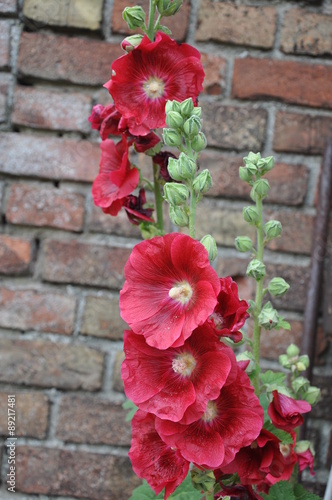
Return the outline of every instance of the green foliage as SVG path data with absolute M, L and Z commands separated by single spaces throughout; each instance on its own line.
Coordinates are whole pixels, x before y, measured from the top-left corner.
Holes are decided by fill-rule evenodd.
M 123 404 L 122 406 L 124 409 L 129 411 L 127 415 L 125 420 L 127 422 L 131 421 L 138 408 L 131 400 L 127 399 Z
M 194 489 L 191 480 L 189 473 L 186 478 L 178 487 L 168 498 L 171 500 L 202 500 L 202 496 L 200 492 Z M 157 497 L 146 481 L 144 480 L 142 485 L 137 488 L 133 491 L 132 495 L 129 500 L 154 500 L 158 499 L 163 500 L 164 498 L 164 489 Z
M 264 500 L 320 500 L 320 497 L 316 495 L 305 490 L 302 485 L 298 484 L 292 487 L 291 483 L 284 481 L 280 481 L 271 487 L 268 494 L 260 493 Z
M 287 432 L 280 429 L 275 428 L 270 422 L 265 422 L 264 425 L 264 429 L 265 429 L 273 434 L 284 444 L 293 444 L 293 439 L 291 435 Z

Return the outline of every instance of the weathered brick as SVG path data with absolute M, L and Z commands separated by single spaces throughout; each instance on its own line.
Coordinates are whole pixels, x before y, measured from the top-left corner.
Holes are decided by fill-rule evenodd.
M 87 118 L 91 114 L 92 102 L 91 97 L 83 93 L 73 92 L 64 92 L 57 90 L 51 90 L 20 86 L 16 86 L 14 93 L 14 107 L 12 117 L 13 123 L 34 128 L 69 131 L 76 131 L 87 132 L 91 129 Z
M 93 232 L 102 233 L 116 234 L 121 236 L 139 238 L 141 237 L 141 233 L 138 226 L 130 223 L 124 209 L 119 212 L 116 217 L 106 214 L 102 211 L 100 207 L 95 206 L 92 200 L 91 204 L 92 204 L 90 216 L 89 221 L 89 231 Z
M 327 14 L 320 14 L 302 9 L 291 9 L 286 12 L 284 17 L 281 35 L 281 50 L 286 53 L 303 54 L 307 54 L 317 56 L 332 55 L 332 16 Z
M 11 80 L 11 76 L 8 74 L 4 73 L 0 73 L 0 123 L 6 121 L 7 119 L 7 107 L 8 93 Z
M 45 242 L 44 247 L 44 255 L 42 269 L 42 277 L 47 281 L 65 283 L 70 283 L 100 286 L 111 288 L 120 288 L 123 283 L 123 272 L 124 266 L 130 254 L 130 249 L 109 246 L 75 241 L 68 242 L 62 241 L 50 240 Z
M 304 213 L 297 211 L 275 210 L 270 210 L 268 209 L 265 211 L 266 221 L 273 219 L 279 220 L 282 225 L 282 232 L 281 237 L 273 240 L 268 244 L 268 248 L 272 250 L 311 255 L 313 232 L 315 219 L 314 215 Z
M 66 390 L 81 390 L 94 391 L 100 389 L 102 383 L 103 363 L 104 355 L 99 351 L 80 345 L 57 344 L 53 342 L 0 339 L 1 354 L 0 373 L 0 381 L 2 382 L 43 387 L 54 387 Z
M 110 79 L 111 73 L 111 65 L 114 60 L 124 53 L 119 44 L 113 44 L 105 42 L 80 38 L 61 36 L 52 34 L 23 32 L 21 36 L 18 60 L 18 70 L 21 77 L 28 77 L 41 78 L 54 81 L 62 81 L 80 84 L 91 85 L 101 85 Z M 44 56 L 41 60 L 40 56 L 41 52 Z
M 92 2 L 89 0 L 24 0 L 23 15 L 36 22 L 53 26 L 63 26 L 93 30 L 99 29 L 101 24 L 102 16 L 103 0 L 95 0 Z
M 218 95 L 222 94 L 225 87 L 226 67 L 226 60 L 215 54 L 201 53 L 201 61 L 205 72 L 205 76 L 203 84 L 203 93 L 211 95 Z
M 87 182 L 93 181 L 98 172 L 98 168 L 100 157 L 100 150 L 99 145 L 85 140 L 78 141 L 76 140 L 41 136 L 18 133 L 0 133 L 0 171 L 11 175 L 63 180 L 71 180 Z
M 210 196 L 232 198 L 249 199 L 250 187 L 239 178 L 239 166 L 243 165 L 243 161 L 241 157 L 230 157 L 216 151 L 204 151 L 200 156 L 200 164 L 201 168 L 209 168 L 213 182 L 212 187 L 206 196 Z M 308 168 L 303 165 L 293 165 L 282 163 L 276 163 L 275 168 L 269 172 L 266 176 L 270 183 L 271 188 L 269 192 L 267 200 L 272 203 L 291 205 L 295 206 L 303 204 L 307 189 L 309 173 Z
M 309 115 L 279 111 L 276 116 L 274 135 L 274 141 L 273 146 L 276 151 L 280 151 L 309 154 L 320 154 L 324 151 L 328 137 L 332 134 L 332 118 L 327 116 Z
M 113 403 L 109 401 L 90 396 L 71 396 L 63 396 L 60 404 L 56 434 L 58 438 L 66 442 L 113 445 L 116 446 L 130 446 L 131 438 L 131 425 L 125 421 L 127 413 L 119 403 Z
M 317 405 L 314 406 L 310 414 L 311 418 L 322 418 L 328 420 L 331 418 L 332 392 L 331 393 L 332 379 L 332 375 L 323 375 L 314 374 L 313 379 L 312 385 L 318 386 L 321 390 L 321 398 Z
M 12 14 L 16 12 L 17 10 L 17 0 L 0 0 L 0 12 L 6 14 Z
M 10 22 L 6 20 L 0 20 L 0 67 L 5 67 L 9 66 L 10 56 Z
M 16 427 L 15 432 L 16 436 L 42 439 L 46 437 L 48 425 L 49 405 L 49 401 L 46 395 L 34 391 L 29 393 L 19 392 L 15 390 L 12 390 L 0 393 L 0 434 L 8 437 L 7 412 L 8 394 L 15 394 L 15 400 L 16 422 L 15 420 Z
M 221 104 L 213 102 L 203 102 L 201 103 L 204 120 L 204 132 L 206 135 L 209 146 L 216 146 L 223 149 L 248 150 L 256 151 L 261 149 L 264 143 L 267 114 L 266 110 L 243 107 L 225 106 Z
M 200 9 L 198 15 L 198 28 L 196 32 L 196 40 L 201 41 L 213 41 L 238 45 L 243 45 L 255 47 L 259 47 L 265 49 L 273 47 L 277 18 L 276 8 L 270 7 L 259 7 L 227 4 L 222 2 L 215 2 L 211 0 L 204 0 L 200 5 Z
M 33 254 L 32 240 L 9 236 L 11 235 L 2 234 L 0 237 L 0 274 L 12 274 L 16 275 L 20 274 L 24 274 L 29 271 Z
M 316 65 L 291 61 L 285 61 L 265 59 L 247 58 L 235 59 L 232 86 L 232 95 L 234 98 L 247 99 L 258 99 L 271 98 L 280 100 L 289 103 L 315 107 L 327 108 L 332 109 L 332 95 L 331 90 L 332 70 L 331 66 Z
M 6 213 L 7 222 L 14 224 L 54 227 L 74 231 L 81 231 L 83 227 L 84 217 L 84 209 L 85 197 L 81 194 L 54 188 L 48 188 L 41 185 L 30 185 L 19 183 L 11 186 Z
M 39 331 L 44 331 L 69 335 L 73 332 L 76 306 L 76 300 L 74 297 L 48 291 L 39 291 L 31 289 L 21 289 L 13 290 L 3 287 L 0 290 L 0 325 L 5 328 L 11 328 L 21 330 L 27 330 L 31 329 Z
M 110 298 L 95 296 L 86 296 L 81 329 L 81 334 L 107 338 L 114 340 L 122 340 L 123 336 L 123 330 L 129 326 L 121 319 L 119 308 L 119 297 L 110 297 Z
M 92 500 L 108 500 L 113 499 L 126 500 L 130 497 L 132 489 L 142 483 L 133 472 L 128 458 L 108 454 L 66 450 L 61 449 L 24 446 L 18 446 L 17 451 L 17 474 L 16 483 L 17 491 L 28 493 L 51 495 L 61 495 Z
M 113 389 L 116 391 L 120 392 L 124 392 L 124 385 L 123 381 L 121 377 L 121 365 L 123 361 L 125 358 L 124 352 L 120 351 L 119 350 L 116 354 L 113 369 L 113 374 L 112 378 L 113 382 Z
M 111 28 L 113 32 L 128 35 L 134 33 L 128 27 L 122 17 L 122 13 L 125 7 L 129 6 L 141 5 L 147 14 L 148 13 L 149 7 L 149 0 L 115 0 L 113 6 L 113 11 L 111 23 Z M 180 42 L 185 40 L 187 33 L 189 22 L 190 8 L 190 4 L 189 0 L 184 0 L 179 13 L 173 17 L 164 18 L 168 28 L 172 31 L 172 37 Z

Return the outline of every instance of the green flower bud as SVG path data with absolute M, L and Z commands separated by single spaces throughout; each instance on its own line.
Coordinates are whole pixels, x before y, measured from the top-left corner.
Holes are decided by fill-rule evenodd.
M 205 135 L 201 132 L 199 132 L 191 141 L 191 145 L 192 149 L 196 152 L 199 152 L 205 149 L 207 145 L 207 140 Z
M 187 213 L 183 207 L 176 206 L 170 205 L 169 210 L 169 215 L 172 222 L 176 225 L 180 227 L 187 227 L 189 224 L 189 217 Z
M 253 244 L 251 238 L 247 236 L 240 236 L 235 239 L 235 246 L 238 251 L 243 252 L 247 252 L 252 250 Z
M 314 386 L 310 386 L 302 398 L 306 401 L 311 405 L 313 406 L 313 405 L 317 404 L 320 399 L 321 395 L 321 392 L 319 388 Z
M 194 191 L 197 196 L 200 194 L 204 194 L 211 188 L 212 184 L 212 180 L 211 175 L 208 169 L 205 169 L 197 175 L 193 182 L 193 187 Z
M 257 168 L 255 164 L 251 162 L 248 162 L 245 167 L 250 174 L 252 176 L 256 174 L 258 169 Z
M 263 158 L 258 161 L 257 164 L 258 169 L 261 175 L 263 175 L 269 171 L 273 169 L 274 165 L 274 159 L 272 156 L 268 156 L 270 157 Z
M 268 290 L 271 295 L 274 296 L 281 296 L 285 294 L 288 290 L 289 289 L 289 285 L 284 279 L 279 277 L 274 277 L 270 282 L 268 286 Z
M 184 117 L 188 117 L 192 115 L 194 108 L 194 104 L 192 98 L 187 98 L 186 100 L 181 103 L 181 113 Z
M 186 185 L 169 182 L 164 185 L 164 199 L 171 205 L 181 205 L 185 203 L 186 202 L 189 195 L 189 191 L 187 187 L 185 186 Z
M 184 134 L 191 139 L 193 138 L 200 132 L 201 128 L 201 123 L 200 118 L 194 115 L 189 117 L 185 122 L 183 126 Z
M 253 200 L 255 201 L 257 196 L 261 197 L 262 198 L 266 197 L 270 188 L 269 182 L 265 179 L 258 179 L 258 180 L 254 182 L 250 195 Z
M 175 111 L 179 113 L 181 112 L 181 103 L 175 100 L 172 101 L 168 100 L 166 102 L 165 108 L 165 112 L 166 114 L 170 112 L 171 111 Z
M 297 442 L 294 448 L 295 453 L 303 453 L 310 449 L 311 445 L 310 441 L 306 440 L 301 440 L 303 441 L 297 441 Z
M 258 316 L 259 325 L 266 329 L 266 330 L 270 330 L 277 326 L 279 321 L 279 316 L 276 310 L 275 310 L 270 302 L 267 302 L 262 309 L 260 314 Z
M 257 259 L 253 259 L 253 260 L 249 262 L 246 272 L 247 275 L 254 278 L 257 281 L 261 280 L 265 275 L 265 266 L 262 262 Z
M 247 157 L 244 157 L 243 160 L 246 166 L 247 164 L 248 163 L 254 163 L 256 165 L 258 161 L 261 157 L 260 153 L 256 153 L 250 152 Z
M 283 354 L 279 356 L 279 364 L 284 368 L 290 369 L 291 365 L 288 356 L 285 354 Z
M 143 35 L 142 35 L 137 34 L 126 37 L 122 42 L 121 45 L 122 49 L 126 51 L 128 53 L 130 52 L 140 44 L 143 37 Z
M 300 349 L 294 344 L 290 344 L 287 349 L 286 351 L 287 355 L 289 358 L 293 358 L 298 356 L 300 352 Z
M 191 179 L 195 176 L 196 170 L 196 163 L 191 159 L 184 153 L 181 153 L 178 160 L 173 158 L 169 158 L 168 167 L 168 171 L 170 175 L 174 180 L 179 181 L 183 181 Z
M 181 145 L 182 143 L 182 136 L 180 133 L 173 129 L 169 128 L 164 128 L 163 131 L 163 139 L 165 144 L 172 147 L 177 147 Z
M 299 376 L 292 381 L 292 387 L 296 394 L 300 392 L 308 391 L 308 390 L 310 386 L 309 380 L 307 378 L 300 376 Z
M 206 249 L 208 251 L 209 259 L 210 263 L 214 261 L 216 259 L 217 255 L 217 247 L 216 243 L 214 239 L 211 235 L 205 235 L 200 241 Z
M 244 220 L 250 224 L 251 225 L 255 225 L 259 220 L 260 219 L 259 214 L 256 208 L 251 206 L 249 206 L 243 208 L 243 214 Z
M 296 367 L 298 371 L 304 371 L 308 368 L 310 363 L 308 355 L 303 355 L 301 356 L 300 356 L 296 364 Z
M 180 8 L 182 4 L 183 0 L 157 0 L 157 8 L 159 13 L 164 17 L 168 17 L 174 15 Z
M 241 180 L 248 183 L 252 180 L 252 176 L 246 167 L 242 166 L 240 167 L 239 168 L 239 176 Z
M 128 25 L 129 29 L 134 29 L 143 27 L 143 26 L 145 22 L 145 13 L 141 6 L 136 5 L 138 6 L 130 7 L 126 7 L 123 12 L 122 15 L 123 18 Z
M 201 118 L 202 111 L 201 107 L 194 107 L 193 111 L 192 111 L 191 115 L 197 116 L 197 117 Z
M 166 115 L 166 123 L 168 126 L 169 127 L 175 129 L 180 129 L 182 126 L 184 122 L 184 120 L 180 113 L 176 111 L 170 110 Z
M 276 220 L 269 220 L 264 226 L 264 231 L 266 236 L 264 240 L 269 241 L 280 236 L 282 231 L 282 226 L 280 222 Z

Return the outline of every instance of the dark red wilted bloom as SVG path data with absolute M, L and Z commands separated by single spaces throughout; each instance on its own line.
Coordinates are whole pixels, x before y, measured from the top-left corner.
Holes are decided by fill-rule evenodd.
M 157 495 L 165 488 L 164 500 L 166 500 L 177 487 L 186 478 L 189 468 L 189 462 L 183 458 L 178 450 L 172 449 L 162 441 L 159 435 L 155 429 L 155 416 L 151 414 L 138 410 L 135 414 L 132 420 L 132 439 L 129 454 L 133 469 L 137 476 L 145 479 Z
M 169 158 L 175 158 L 177 157 L 173 154 L 167 151 L 162 151 L 153 157 L 153 163 L 159 165 L 159 173 L 162 178 L 167 182 L 174 182 L 174 181 L 171 177 L 168 172 L 168 164 Z
M 139 191 L 139 196 L 131 195 L 128 196 L 124 199 L 123 206 L 127 214 L 129 220 L 132 224 L 137 225 L 142 221 L 155 222 L 151 218 L 152 213 L 154 208 L 143 208 L 146 203 L 146 199 L 145 192 L 142 187 Z
M 315 474 L 314 470 L 313 469 L 314 457 L 310 449 L 309 448 L 305 451 L 300 453 L 296 452 L 297 457 L 298 461 L 299 471 L 303 471 L 308 466 L 310 470 L 310 474 L 314 476 Z
M 135 150 L 140 153 L 142 153 L 152 148 L 157 145 L 160 141 L 160 139 L 154 132 L 150 132 L 149 134 L 143 136 L 139 136 L 135 137 L 134 142 Z
M 209 262 L 207 251 L 201 243 L 184 234 L 172 233 L 161 237 L 156 237 L 142 242 L 135 246 L 125 266 L 124 271 L 126 281 L 120 293 L 120 309 L 122 317 L 136 334 L 142 334 L 150 346 L 160 349 L 165 349 L 182 345 L 196 327 L 204 323 L 215 307 L 220 286 L 219 279 Z
M 209 323 L 213 326 L 217 334 L 221 337 L 230 337 L 234 342 L 238 342 L 242 339 L 242 335 L 239 330 L 244 324 L 249 315 L 247 312 L 249 305 L 245 300 L 239 300 L 237 283 L 230 277 L 220 278 L 221 289 L 218 296 L 218 303 L 209 319 Z
M 121 141 L 115 145 L 114 141 L 107 139 L 101 143 L 101 156 L 99 173 L 93 183 L 92 190 L 92 194 L 95 205 L 101 207 L 105 213 L 112 215 L 116 215 L 124 204 L 125 198 L 128 195 L 137 187 L 139 180 L 139 173 L 136 168 L 132 168 L 128 158 L 128 145 L 126 140 L 123 136 Z
M 263 500 L 261 496 L 256 492 L 252 488 L 250 485 L 244 485 L 224 486 L 221 481 L 220 485 L 222 490 L 214 496 L 215 500 L 220 500 L 220 494 L 226 495 L 230 496 L 231 500 Z
M 232 366 L 231 358 L 235 358 L 233 351 L 229 348 L 220 343 L 209 327 L 202 326 L 197 328 L 182 346 L 165 350 L 157 349 L 148 345 L 142 335 L 138 335 L 127 329 L 124 333 L 124 346 L 125 358 L 121 368 L 121 373 L 127 397 L 135 403 L 140 409 L 154 414 L 161 418 L 176 421 L 181 420 L 187 408 L 195 402 L 196 419 L 200 417 L 204 412 L 208 401 L 217 397 L 221 388 L 224 384 Z
M 274 426 L 287 431 L 292 431 L 303 423 L 303 418 L 301 414 L 309 412 L 311 410 L 311 406 L 308 402 L 301 400 L 295 400 L 275 390 L 273 393 L 273 399 L 268 408 L 268 414 Z
M 126 119 L 134 117 L 137 124 L 144 124 L 151 129 L 165 126 L 165 108 L 166 100 L 176 100 L 180 102 L 191 97 L 196 104 L 198 95 L 202 88 L 204 73 L 200 59 L 200 52 L 188 44 L 179 44 L 164 33 L 158 32 L 155 41 L 152 41 L 145 35 L 139 45 L 128 54 L 120 57 L 113 62 L 111 80 L 105 84 L 113 98 L 116 107 Z

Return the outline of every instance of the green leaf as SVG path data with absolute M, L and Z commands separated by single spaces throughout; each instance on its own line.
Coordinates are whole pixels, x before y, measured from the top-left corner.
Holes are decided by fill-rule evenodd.
M 184 481 L 180 484 L 176 490 L 167 498 L 170 500 L 202 500 L 202 496 L 201 493 L 194 489 L 191 480 L 190 474 L 188 474 Z M 163 500 L 164 498 L 164 489 L 157 497 L 148 484 L 144 479 L 143 484 L 134 490 L 133 489 L 132 495 L 129 500 L 154 500 L 158 499 Z
M 159 25 L 158 28 L 158 30 L 169 35 L 173 35 L 172 34 L 171 30 L 167 27 L 163 25 Z M 170 496 L 169 498 L 171 498 Z
M 273 434 L 284 444 L 293 444 L 293 439 L 291 435 L 287 432 L 280 429 L 275 428 L 273 424 L 269 422 L 265 422 L 264 424 L 264 428 Z
M 262 385 L 283 385 L 283 381 L 285 380 L 286 376 L 284 373 L 278 372 L 274 372 L 270 370 L 265 371 L 267 372 L 261 373 L 260 377 Z
M 269 491 L 269 494 L 260 493 L 264 500 L 296 500 L 297 497 L 295 497 L 292 487 L 290 483 L 285 481 L 280 481 L 272 486 Z
M 131 400 L 127 399 L 122 405 L 122 406 L 125 410 L 129 410 L 129 411 L 125 419 L 126 422 L 130 422 L 138 409 L 138 408 Z
M 276 329 L 280 329 L 280 328 L 291 331 L 291 326 L 289 322 L 285 321 L 281 316 L 277 326 L 276 325 Z
M 320 500 L 320 497 L 312 493 L 307 491 L 301 484 L 296 484 L 294 487 L 294 491 L 296 499 L 297 500 Z

